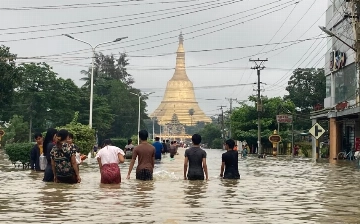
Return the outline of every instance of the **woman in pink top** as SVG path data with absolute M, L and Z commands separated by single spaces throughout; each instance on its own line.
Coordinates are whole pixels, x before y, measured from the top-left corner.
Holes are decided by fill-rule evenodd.
M 96 156 L 99 165 L 101 176 L 101 183 L 106 184 L 118 184 L 121 182 L 121 178 L 120 169 L 118 165 L 120 163 L 124 163 L 125 159 L 124 156 L 125 154 L 122 149 L 119 148 L 115 146 L 112 146 L 112 143 L 110 139 L 106 139 L 104 142 L 103 147 L 104 148 L 100 149 Z

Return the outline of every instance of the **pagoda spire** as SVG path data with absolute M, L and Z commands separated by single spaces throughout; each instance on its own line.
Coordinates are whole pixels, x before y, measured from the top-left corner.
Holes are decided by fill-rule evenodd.
M 184 40 L 184 38 L 182 32 L 180 32 L 179 39 L 179 43 L 178 48 L 176 54 L 177 54 L 176 59 L 176 63 L 175 72 L 172 78 L 172 80 L 189 80 L 185 69 L 185 51 L 183 46 Z

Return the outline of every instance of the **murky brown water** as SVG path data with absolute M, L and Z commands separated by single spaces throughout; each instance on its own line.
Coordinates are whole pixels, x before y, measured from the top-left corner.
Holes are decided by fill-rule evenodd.
M 191 182 L 183 180 L 183 151 L 180 149 L 180 155 L 172 162 L 167 155 L 160 164 L 156 164 L 154 182 L 139 182 L 134 179 L 134 171 L 130 180 L 125 179 L 129 161 L 121 165 L 123 181 L 120 186 L 106 187 L 99 185 L 100 175 L 97 165 L 94 160 L 88 164 L 81 166 L 82 183 L 77 185 L 65 185 L 41 182 L 43 174 L 16 169 L 5 159 L 2 150 L 0 154 L 0 223 L 73 223 L 77 222 L 88 223 L 179 223 L 287 223 L 360 223 L 360 172 L 353 163 L 347 162 L 336 165 L 322 163 L 314 165 L 308 160 L 299 159 L 291 161 L 284 158 L 260 160 L 256 158 L 250 158 L 240 161 L 241 181 L 223 181 L 219 179 L 221 150 L 207 150 L 210 179 L 208 182 Z

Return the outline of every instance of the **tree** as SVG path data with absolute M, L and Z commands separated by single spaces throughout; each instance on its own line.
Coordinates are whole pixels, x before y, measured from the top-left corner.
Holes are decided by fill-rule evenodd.
M 297 121 L 294 125 L 296 129 L 302 129 L 302 130 L 311 128 L 310 112 L 315 104 L 322 103 L 326 95 L 326 80 L 323 68 L 299 68 L 294 71 L 292 76 L 291 76 L 286 89 L 290 94 L 284 97 L 285 100 L 291 100 L 296 106 L 299 110 L 299 113 Z
M 202 136 L 202 142 L 208 145 L 208 147 L 212 148 L 215 146 L 213 143 L 214 140 L 217 139 L 221 138 L 221 130 L 217 125 L 213 124 L 206 124 L 204 128 L 201 130 L 199 134 Z M 216 144 L 217 147 L 219 145 L 217 144 Z M 219 141 L 215 141 L 216 143 Z M 215 148 L 217 148 L 216 146 Z
M 233 135 L 235 139 L 243 141 L 244 139 L 251 145 L 257 145 L 257 134 L 258 130 L 257 119 L 257 110 L 255 104 L 257 100 L 255 96 L 250 96 L 249 101 L 254 103 L 251 105 L 242 103 L 238 108 L 233 111 L 231 118 L 232 135 Z M 276 116 L 279 112 L 279 107 L 283 110 L 280 112 L 288 112 L 293 113 L 295 109 L 295 105 L 289 100 L 282 100 L 280 97 L 272 98 L 263 97 L 262 100 L 264 110 L 261 116 L 261 128 L 262 144 L 270 145 L 268 138 L 273 132 L 273 131 L 277 129 Z M 284 140 L 288 137 L 288 131 L 283 131 L 279 134 L 281 134 Z M 283 130 L 289 129 L 291 125 L 287 125 Z
M 11 106 L 13 98 L 14 91 L 17 85 L 21 78 L 16 67 L 15 60 L 16 62 L 16 55 L 11 53 L 10 52 L 10 48 L 4 46 L 0 46 L 0 103 L 1 107 L 0 112 L 0 120 L 6 120 L 10 118 L 10 116 L 6 116 L 7 112 L 12 112 L 5 110 Z
M 190 108 L 188 112 L 191 117 L 191 125 L 192 127 L 192 122 L 193 116 L 195 112 L 195 111 L 192 107 L 191 110 Z
M 20 143 L 29 142 L 29 125 L 28 122 L 25 122 L 22 116 L 14 115 L 13 116 L 10 120 L 9 125 L 5 130 L 6 133 L 2 139 L 5 143 Z M 33 137 L 31 136 L 30 136 L 31 139 Z

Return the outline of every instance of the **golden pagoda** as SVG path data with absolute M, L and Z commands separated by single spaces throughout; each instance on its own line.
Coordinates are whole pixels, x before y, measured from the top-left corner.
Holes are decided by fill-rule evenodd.
M 205 115 L 205 114 L 201 109 L 198 104 L 195 97 L 194 88 L 192 83 L 189 79 L 186 73 L 185 66 L 185 53 L 183 45 L 184 39 L 182 33 L 180 33 L 179 38 L 179 45 L 177 50 L 176 65 L 175 71 L 173 77 L 168 81 L 165 93 L 163 99 L 161 103 L 158 108 L 149 116 L 153 118 L 157 118 L 159 124 L 164 125 L 168 124 L 172 119 L 175 113 L 180 123 L 184 125 L 190 126 L 194 126 L 197 122 L 201 122 L 210 123 L 211 119 Z

